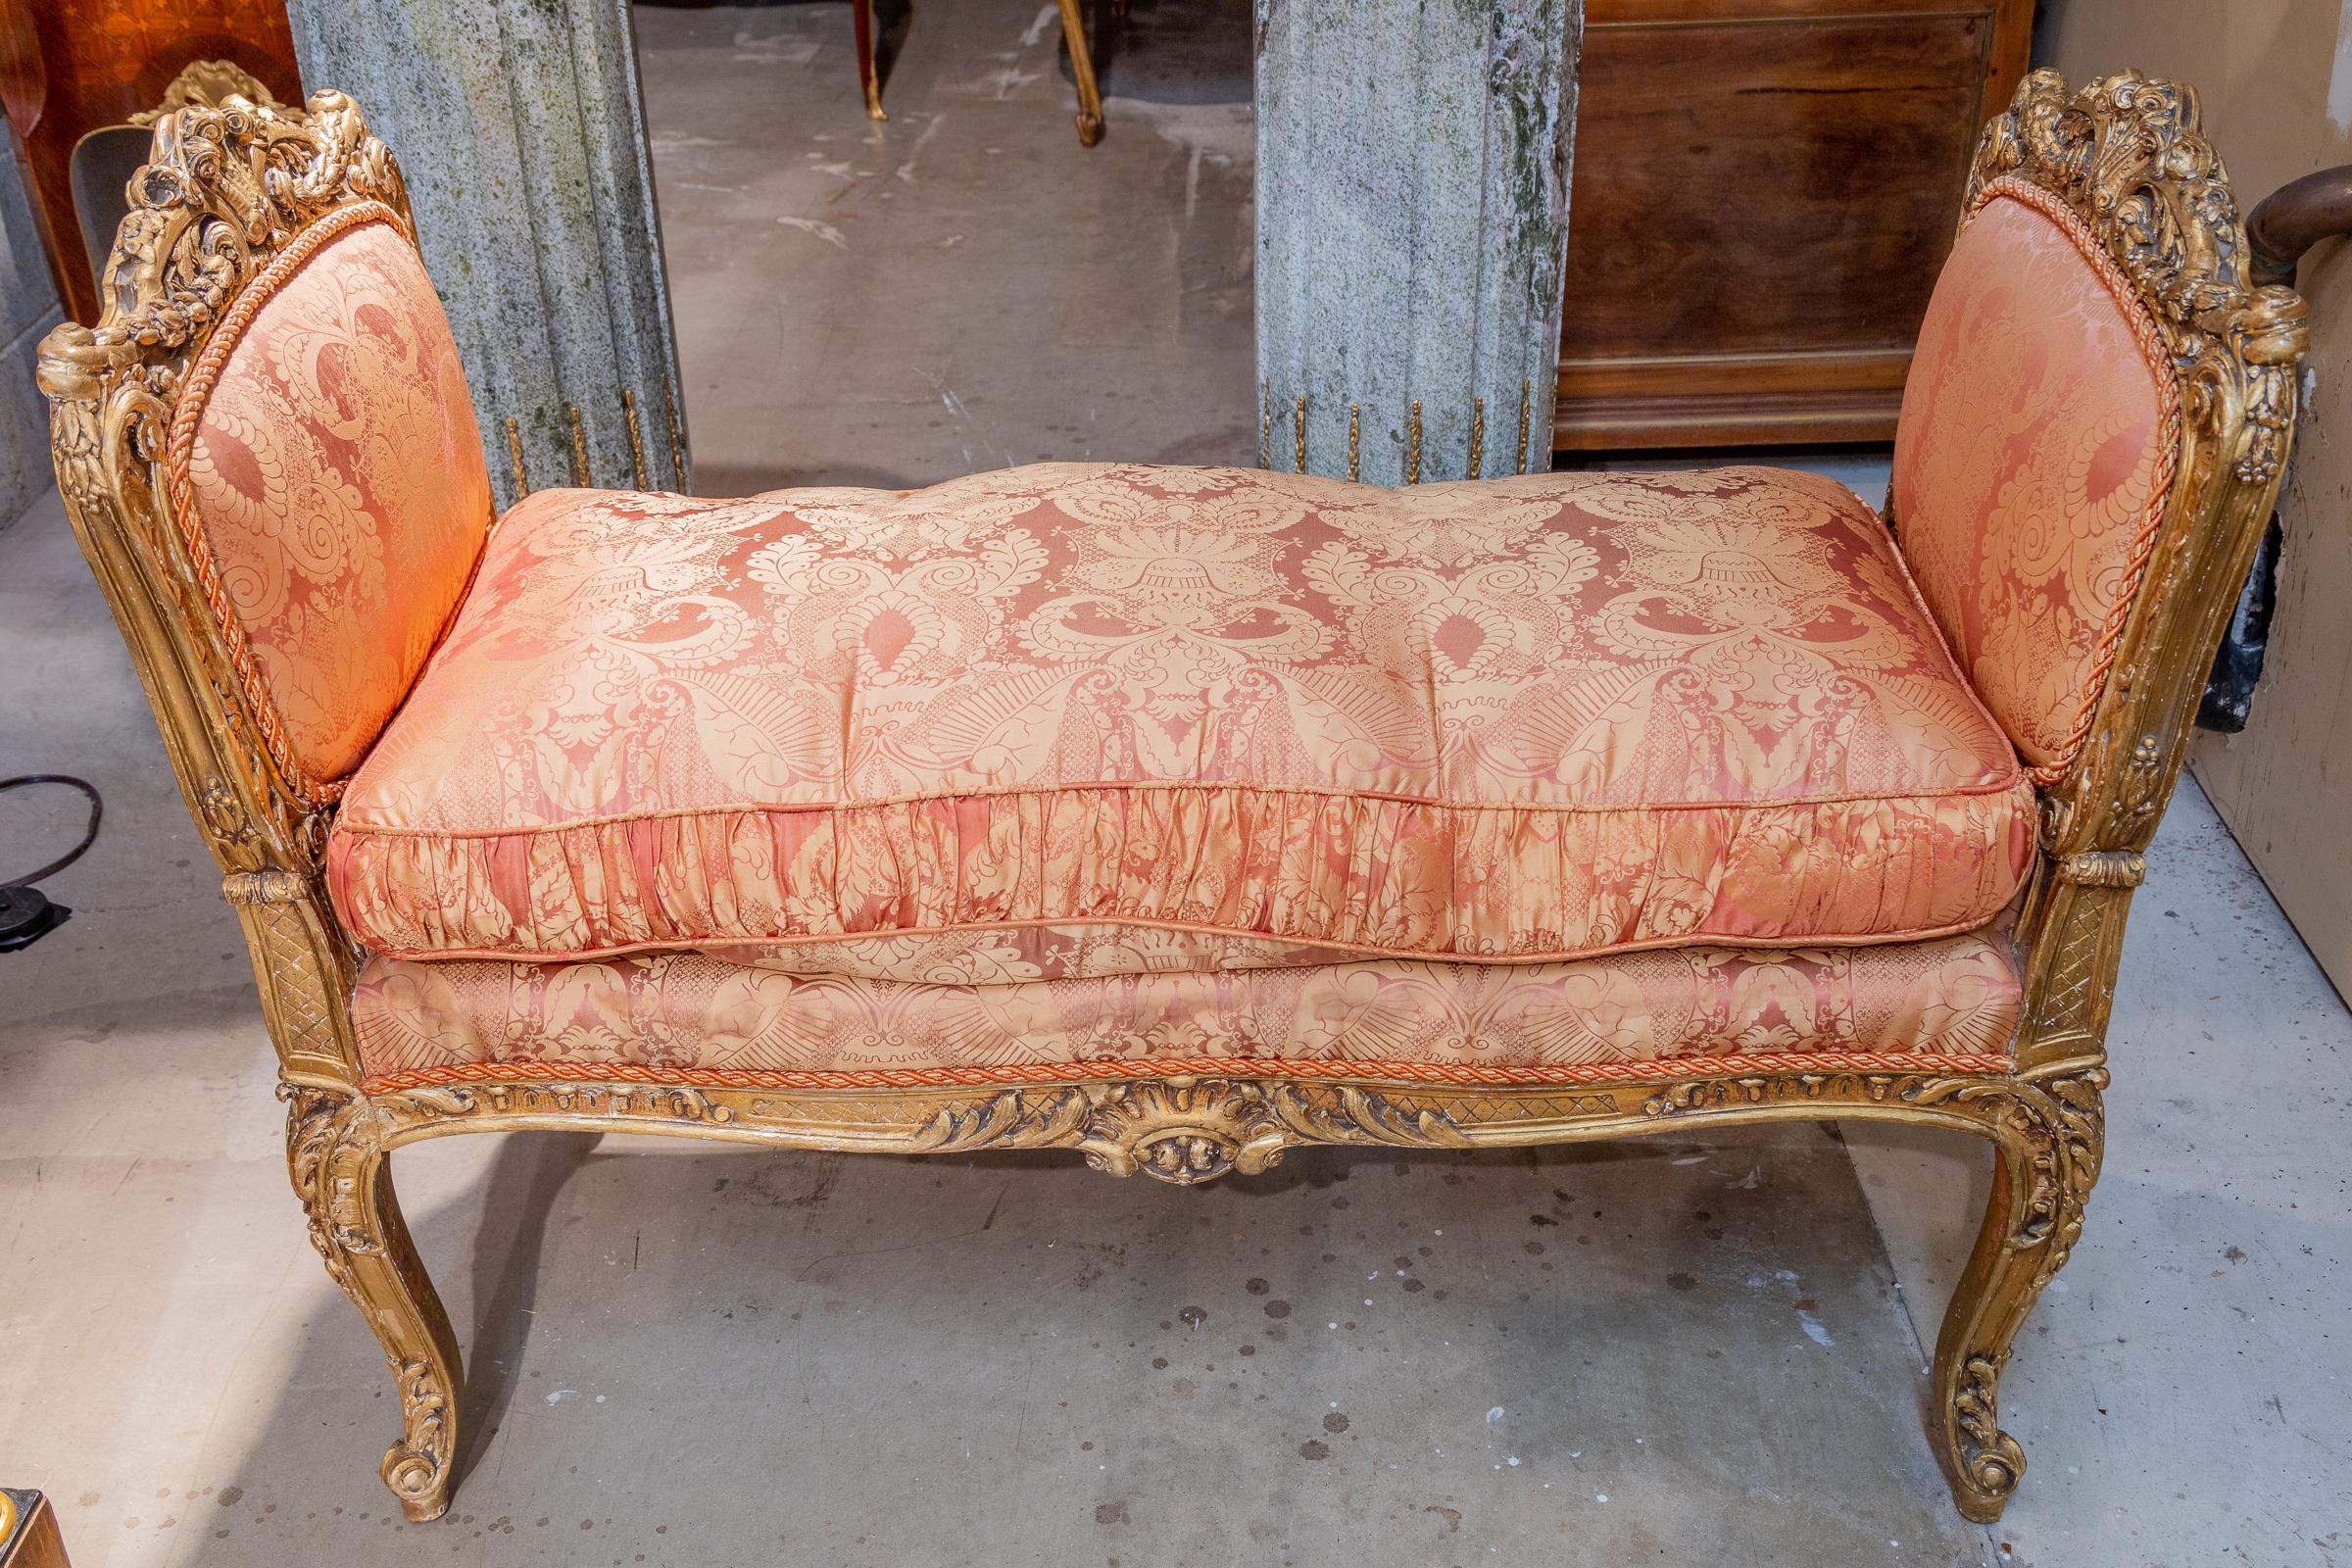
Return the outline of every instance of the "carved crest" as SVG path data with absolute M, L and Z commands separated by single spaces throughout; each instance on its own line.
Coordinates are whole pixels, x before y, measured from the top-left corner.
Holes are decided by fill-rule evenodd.
M 167 87 L 158 108 L 129 115 L 127 124 L 149 127 L 172 113 L 188 107 L 223 107 L 231 98 L 243 98 L 255 105 L 289 113 L 275 98 L 267 85 L 230 60 L 212 59 L 189 62 Z
M 2200 126 L 2196 95 L 2186 86 L 2127 72 L 2095 81 L 2070 96 L 2063 76 L 2044 69 L 2021 81 L 2010 110 L 1989 124 L 1971 170 L 1969 207 L 1995 177 L 2018 174 L 2067 200 L 2135 285 L 2172 343 L 2187 380 L 2209 368 L 2236 384 L 2227 389 L 2251 427 L 2237 466 L 2240 478 L 2257 485 L 2277 475 L 2286 450 L 2292 399 L 2282 371 L 2305 351 L 2307 311 L 2299 297 L 2285 287 L 2252 287 L 2245 230 L 2224 167 Z

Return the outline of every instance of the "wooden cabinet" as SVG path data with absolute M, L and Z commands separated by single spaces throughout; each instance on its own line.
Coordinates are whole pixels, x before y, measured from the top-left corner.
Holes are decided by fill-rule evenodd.
M 1589 0 L 1572 192 L 1555 447 L 1573 449 L 1880 440 L 1890 438 L 1914 337 L 1951 235 L 1980 126 L 2006 104 L 2027 64 L 2033 0 Z
M 300 104 L 302 95 L 283 0 L 0 0 L 0 103 L 23 142 L 34 205 L 66 312 L 85 323 L 95 323 L 99 300 L 75 215 L 71 168 L 76 142 L 94 129 L 122 123 L 135 112 L 157 109 L 181 71 L 200 61 L 224 60 L 253 75 L 284 102 Z

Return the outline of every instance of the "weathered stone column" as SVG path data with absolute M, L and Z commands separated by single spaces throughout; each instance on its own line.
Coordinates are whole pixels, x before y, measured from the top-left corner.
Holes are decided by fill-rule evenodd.
M 626 0 L 290 0 L 290 18 L 306 90 L 333 87 L 352 95 L 403 166 L 427 266 L 441 289 L 480 415 L 491 474 L 505 506 L 526 490 L 570 484 L 682 490 L 688 486 L 684 412 Z
M 1256 0 L 1256 324 L 1264 455 L 1272 466 L 1391 484 L 1548 467 L 1583 0 Z

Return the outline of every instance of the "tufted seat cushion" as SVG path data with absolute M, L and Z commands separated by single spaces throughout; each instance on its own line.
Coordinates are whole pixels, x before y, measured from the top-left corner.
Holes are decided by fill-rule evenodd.
M 752 1087 L 881 1087 L 1220 1073 L 1304 1077 L 1348 1073 L 1469 1085 L 1599 1083 L 1665 1062 L 1678 1071 L 1998 1069 L 2006 1065 L 2021 1000 L 2006 934 L 1995 928 L 1936 941 L 1850 949 L 1678 948 L 1561 962 L 1502 965 L 1378 958 L 1307 967 L 1045 978 L 994 931 L 904 940 L 900 978 L 855 973 L 794 975 L 693 952 L 554 964 L 371 957 L 354 994 L 354 1015 L 363 1066 L 371 1090 L 456 1082 L 522 1067 L 535 1076 Z
M 2010 900 L 2030 857 L 2033 794 L 2007 742 L 1956 672 L 1877 516 L 1835 482 L 1778 470 L 1529 476 L 1395 491 L 1263 471 L 1056 465 L 1005 470 L 908 493 L 812 488 L 737 501 L 570 491 L 536 494 L 502 520 L 449 638 L 349 789 L 329 841 L 330 889 L 348 928 L 381 954 L 551 959 L 674 949 L 751 948 L 770 969 L 826 969 L 826 945 L 972 929 L 1154 929 L 1191 934 L 1183 968 L 1231 968 L 1237 951 L 1537 962 L 1696 942 L 1805 946 L 1928 938 L 1983 925 Z

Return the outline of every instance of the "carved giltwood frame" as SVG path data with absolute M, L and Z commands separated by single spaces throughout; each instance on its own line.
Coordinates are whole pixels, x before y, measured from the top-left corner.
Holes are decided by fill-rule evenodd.
M 436 1518 L 447 1506 L 462 1390 L 456 1340 L 403 1225 L 385 1160 L 403 1144 L 465 1132 L 531 1128 L 626 1130 L 810 1149 L 914 1153 L 1011 1148 L 1077 1149 L 1097 1169 L 1188 1183 L 1267 1168 L 1294 1145 L 1490 1148 L 1642 1135 L 1664 1125 L 1854 1117 L 1943 1127 L 1990 1139 L 1998 1152 L 1990 1202 L 1935 1351 L 1931 1436 L 1964 1514 L 1994 1519 L 2025 1469 L 2021 1447 L 1997 1426 L 1997 1388 L 2017 1329 L 2077 1240 L 2101 1156 L 2104 1040 L 2128 905 L 2181 760 L 2195 695 L 2276 492 L 2290 434 L 2304 307 L 2287 289 L 2249 287 L 2244 230 L 2188 89 L 2125 73 L 2073 94 L 2048 72 L 2033 74 L 1983 139 L 1971 190 L 2010 173 L 2053 191 L 2082 217 L 2151 307 L 2180 376 L 2182 443 L 2169 508 L 2082 758 L 2042 798 L 2037 859 L 2017 930 L 2027 996 L 2010 1069 L 1960 1072 L 1823 1056 L 1767 1071 L 1696 1076 L 1670 1061 L 1629 1066 L 1619 1082 L 1488 1088 L 1363 1077 L 1109 1079 L 1083 1073 L 1021 1087 L 783 1090 L 511 1076 L 453 1086 L 368 1092 L 348 1005 L 358 956 L 323 894 L 322 846 L 331 810 L 275 768 L 172 517 L 160 463 L 182 376 L 238 289 L 310 223 L 360 200 L 409 212 L 396 165 L 345 96 L 322 91 L 300 113 L 233 100 L 165 118 L 104 278 L 99 326 L 60 326 L 41 350 L 59 478 L 73 524 L 129 645 L 180 785 L 243 925 L 289 1108 L 288 1162 L 318 1250 L 382 1344 L 402 1394 L 402 1430 L 381 1470 L 411 1519 Z

